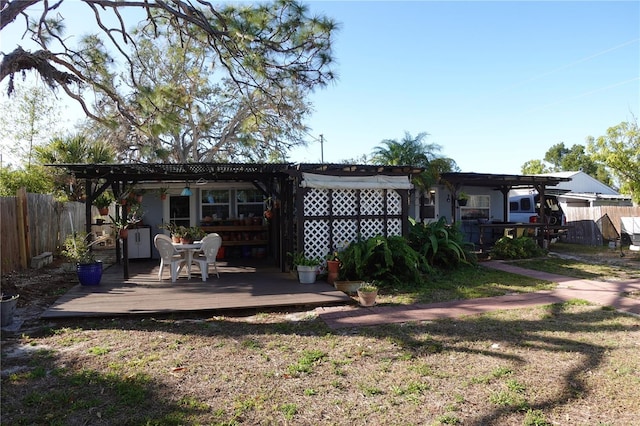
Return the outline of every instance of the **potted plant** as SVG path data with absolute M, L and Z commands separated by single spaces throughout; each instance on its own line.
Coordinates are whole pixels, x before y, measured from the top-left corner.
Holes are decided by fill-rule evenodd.
M 173 231 L 169 231 L 171 232 L 172 240 L 175 242 L 179 243 L 185 241 L 187 237 L 188 233 L 188 228 L 184 226 L 178 226 L 174 225 Z
M 165 223 L 158 225 L 158 229 L 163 229 L 168 231 L 173 241 L 177 243 L 180 242 L 180 236 L 175 234 L 179 231 L 178 230 L 179 226 L 177 225 L 173 222 L 167 222 L 169 223 Z
M 203 229 L 198 226 L 192 226 L 187 229 L 187 235 L 191 242 L 198 241 L 205 237 L 207 234 Z
M 75 263 L 77 275 L 81 285 L 92 286 L 99 285 L 102 276 L 103 266 L 101 261 L 96 260 L 94 252 L 92 250 L 93 245 L 102 241 L 105 237 L 96 238 L 94 233 L 77 233 L 71 234 L 66 237 L 62 254 L 71 262 Z
M 138 213 L 130 211 L 125 218 L 125 216 L 115 217 L 109 216 L 112 226 L 117 230 L 118 234 L 121 239 L 128 239 L 128 229 L 138 224 L 141 220 L 141 216 L 138 216 Z
M 370 283 L 366 283 L 361 285 L 357 290 L 358 297 L 361 305 L 367 307 L 374 306 L 377 297 L 378 291 L 378 287 Z
M 297 253 L 293 255 L 289 254 L 292 258 L 292 266 L 296 269 L 298 276 L 299 282 L 302 284 L 311 284 L 315 282 L 317 276 L 318 268 L 321 263 L 320 259 L 316 258 L 307 257 L 302 253 Z
M 335 281 L 337 280 L 340 266 L 340 261 L 338 252 L 334 251 L 327 256 L 326 265 L 327 263 L 327 282 L 332 285 L 335 285 Z
M 460 206 L 466 206 L 469 199 L 469 195 L 468 195 L 464 192 L 460 191 L 457 196 L 458 204 Z
M 101 194 L 94 200 L 93 204 L 98 210 L 100 215 L 104 216 L 108 215 L 109 211 L 109 207 L 115 199 L 113 195 L 110 191 L 106 191 Z
M 158 190 L 159 195 L 161 200 L 165 200 L 166 199 L 168 195 L 169 189 L 168 187 L 160 187 Z
M 347 246 L 344 250 L 340 252 L 340 266 L 337 279 L 334 283 L 335 288 L 348 294 L 355 294 L 358 288 L 362 286 L 365 282 L 363 278 L 366 276 L 367 254 L 369 251 L 361 249 L 361 243 L 355 243 Z

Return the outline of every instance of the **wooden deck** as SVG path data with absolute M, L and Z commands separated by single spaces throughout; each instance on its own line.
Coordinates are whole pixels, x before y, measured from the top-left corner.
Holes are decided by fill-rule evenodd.
M 244 260 L 237 264 L 218 262 L 220 278 L 216 277 L 211 268 L 208 280 L 203 282 L 195 266 L 193 276 L 189 281 L 184 270 L 175 283 L 171 282 L 167 268 L 162 281 L 158 281 L 159 261 L 130 261 L 129 266 L 129 280 L 124 280 L 121 265 L 114 265 L 105 269 L 100 286 L 75 286 L 53 304 L 40 318 L 46 319 L 80 317 L 106 317 L 110 316 L 238 309 L 303 306 L 307 305 L 322 306 L 354 303 L 352 299 L 324 281 L 318 281 L 313 284 L 300 284 L 294 275 L 280 272 L 276 267 Z

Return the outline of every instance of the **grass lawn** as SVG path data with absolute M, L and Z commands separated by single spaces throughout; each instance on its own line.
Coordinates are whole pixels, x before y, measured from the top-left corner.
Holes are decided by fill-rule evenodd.
M 497 312 L 453 320 L 388 325 L 355 329 L 331 330 L 311 312 L 270 312 L 208 317 L 192 315 L 158 317 L 69 320 L 52 324 L 42 332 L 2 341 L 2 424 L 99 425 L 446 425 L 632 425 L 640 419 L 640 319 L 576 300 L 563 304 Z M 472 267 L 430 278 L 428 289 L 421 291 L 396 290 L 382 296 L 383 303 L 413 303 L 475 297 L 548 288 L 551 284 L 477 267 Z

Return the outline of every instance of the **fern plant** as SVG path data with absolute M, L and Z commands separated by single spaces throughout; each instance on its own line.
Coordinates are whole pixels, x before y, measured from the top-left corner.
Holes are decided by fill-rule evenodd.
M 354 280 L 375 281 L 383 284 L 404 284 L 415 285 L 421 282 L 423 274 L 430 271 L 425 258 L 410 247 L 402 236 L 385 237 L 377 236 L 350 244 L 340 255 L 342 263 L 339 276 L 341 280 Z
M 427 224 L 419 223 L 410 217 L 409 245 L 424 256 L 430 266 L 445 269 L 455 267 L 461 263 L 472 263 L 473 258 L 470 254 L 467 245 L 463 239 L 463 235 L 459 228 L 455 225 L 448 225 L 445 218 L 441 217 L 438 221 Z

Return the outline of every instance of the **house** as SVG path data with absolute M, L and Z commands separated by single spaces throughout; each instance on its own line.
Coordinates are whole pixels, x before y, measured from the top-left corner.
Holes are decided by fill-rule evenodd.
M 288 253 L 301 252 L 310 257 L 324 257 L 343 244 L 377 235 L 408 235 L 409 195 L 412 188 L 411 177 L 423 170 L 412 167 L 332 164 L 225 164 L 211 163 L 151 164 L 137 163 L 133 164 L 65 164 L 52 166 L 63 168 L 77 179 L 84 179 L 87 190 L 86 216 L 88 232 L 93 228 L 91 202 L 109 187 L 117 197 L 132 187 L 145 193 L 141 203 L 144 218 L 124 245 L 116 244 L 116 257 L 125 261 L 125 277 L 128 273 L 127 263 L 130 258 L 157 258 L 158 254 L 151 245 L 154 236 L 168 223 L 186 226 L 198 225 L 210 232 L 218 232 L 222 237 L 226 256 L 241 257 L 267 256 L 284 271 L 289 269 Z M 121 216 L 127 207 L 119 207 Z
M 614 189 L 587 174 L 582 171 L 567 171 L 537 175 L 565 178 L 569 178 L 571 180 L 561 182 L 556 186 L 550 189 L 549 193 L 553 194 L 558 196 L 558 200 L 562 208 L 573 207 L 617 206 L 633 206 L 631 197 L 626 195 L 622 195 Z M 522 190 L 512 192 L 516 194 L 523 192 Z

